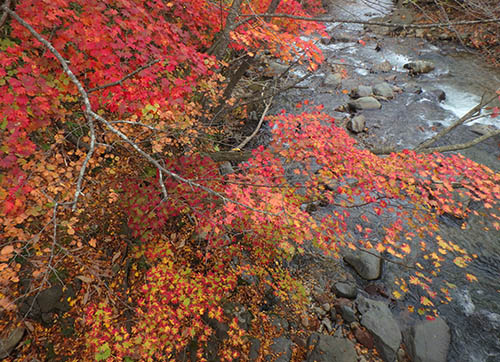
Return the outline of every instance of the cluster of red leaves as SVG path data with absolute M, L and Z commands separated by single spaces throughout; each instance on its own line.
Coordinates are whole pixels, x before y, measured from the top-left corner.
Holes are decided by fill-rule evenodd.
M 270 117 L 275 139 L 269 147 L 255 149 L 252 158 L 242 166 L 239 173 L 220 178 L 216 163 L 198 155 L 200 130 L 211 133 L 201 122 L 208 104 L 215 103 L 222 90 L 219 64 L 206 53 L 226 19 L 230 3 L 198 0 L 180 1 L 40 1 L 27 0 L 15 5 L 16 13 L 53 44 L 88 91 L 92 108 L 153 155 L 168 169 L 204 187 L 200 189 L 172 179 L 148 165 L 103 124 L 96 125 L 97 147 L 87 167 L 84 189 L 74 212 L 70 207 L 75 195 L 75 183 L 88 152 L 89 132 L 78 92 L 55 58 L 18 23 L 10 18 L 6 37 L 0 40 L 0 142 L 0 191 L 2 248 L 0 252 L 0 309 L 13 308 L 9 294 L 15 286 L 21 265 L 14 256 L 30 255 L 29 263 L 46 283 L 49 264 L 73 258 L 81 273 L 93 269 L 71 251 L 109 249 L 109 268 L 119 260 L 123 243 L 128 245 L 134 264 L 143 259 L 150 269 L 143 274 L 137 271 L 136 290 L 125 303 L 135 316 L 128 327 L 113 301 L 80 301 L 88 306 L 86 320 L 88 352 L 101 360 L 150 360 L 181 352 L 194 337 L 204 343 L 212 333 L 211 319 L 230 324 L 230 339 L 221 357 L 232 360 L 244 339 L 235 321 L 221 313 L 221 303 L 234 289 L 242 268 L 233 260 L 246 256 L 264 277 L 267 266 L 302 249 L 302 243 L 311 241 L 327 252 L 337 252 L 339 247 L 372 246 L 401 258 L 410 252 L 407 239 L 435 232 L 438 215 L 445 212 L 465 217 L 469 210 L 453 200 L 454 184 L 459 183 L 464 194 L 483 203 L 499 221 L 494 213 L 499 194 L 499 175 L 459 156 L 423 155 L 405 152 L 381 158 L 358 148 L 345 131 L 334 126 L 333 120 L 318 109 L 302 114 Z M 268 21 L 240 16 L 241 25 L 231 33 L 230 49 L 252 55 L 265 50 L 284 61 L 299 61 L 314 69 L 323 59 L 314 43 L 299 37 L 323 32 L 323 26 L 310 22 L 297 23 L 278 19 Z M 369 219 L 359 222 L 356 235 L 348 230 L 349 209 L 360 204 L 371 206 L 377 215 L 387 211 L 398 216 L 385 230 L 385 239 L 376 245 L 372 241 Z M 201 241 L 177 242 L 166 225 L 177 217 L 189 217 Z M 429 249 L 428 257 L 437 269 L 446 253 L 457 253 L 456 265 L 464 266 L 471 257 L 453 243 L 438 239 L 438 253 Z M 317 14 L 317 0 L 303 7 L 299 1 L 282 1 L 277 12 L 295 15 Z M 318 200 L 337 207 L 333 215 L 318 219 L 302 208 L 305 203 Z M 283 270 L 272 287 L 281 297 L 296 286 Z M 271 0 L 245 2 L 241 10 L 246 16 L 266 11 Z M 432 280 L 421 272 L 413 282 L 430 291 Z M 131 229 L 135 245 L 120 232 L 121 222 Z M 93 270 L 92 276 L 109 279 L 111 271 Z M 291 162 L 299 165 L 291 178 L 288 170 Z M 310 169 L 313 163 L 321 166 L 316 173 Z M 114 86 L 99 88 L 113 81 Z
M 78 91 L 53 54 L 40 43 L 16 20 L 8 17 L 0 41 L 0 143 L 0 231 L 2 238 L 0 265 L 0 309 L 15 310 L 13 301 L 20 268 L 32 274 L 35 286 L 45 287 L 54 264 L 70 267 L 66 260 L 74 257 L 73 250 L 104 248 L 119 256 L 121 217 L 125 211 L 128 225 L 143 243 L 158 241 L 168 219 L 187 212 L 201 219 L 206 207 L 216 209 L 217 198 L 166 178 L 167 198 L 158 189 L 159 174 L 148 178 L 150 169 L 101 124 L 96 126 L 97 142 L 95 151 L 87 166 L 87 173 L 76 210 L 70 210 L 75 196 L 75 185 L 89 150 L 90 135 Z M 198 0 L 180 1 L 150 1 L 118 0 L 109 2 L 60 0 L 43 2 L 28 0 L 13 4 L 12 9 L 57 49 L 88 93 L 92 108 L 152 154 L 164 154 L 166 166 L 192 179 L 216 176 L 213 162 L 203 175 L 205 161 L 195 157 L 176 158 L 180 150 L 192 155 L 200 143 L 197 139 L 201 127 L 208 135 L 212 131 L 200 123 L 208 104 L 217 102 L 222 90 L 219 64 L 207 52 L 224 24 L 230 3 Z M 234 39 L 246 39 L 243 48 L 238 41 L 230 41 L 229 48 L 251 54 L 266 48 L 285 61 L 296 55 L 304 63 L 315 64 L 321 61 L 320 51 L 309 41 L 300 40 L 301 32 L 321 32 L 322 26 L 307 22 L 298 26 L 292 22 L 253 19 L 243 23 L 231 33 Z M 155 255 L 148 253 L 155 261 L 155 272 L 166 280 L 184 280 L 186 296 L 195 290 L 209 294 L 197 302 L 207 312 L 234 283 L 234 274 L 214 273 L 212 283 L 206 271 L 188 276 L 184 273 L 191 267 L 157 262 Z M 151 292 L 151 299 L 136 309 L 143 319 L 135 328 L 143 334 L 152 333 L 146 314 L 153 313 L 156 294 Z M 286 1 L 277 10 L 296 15 L 306 14 L 298 1 Z M 241 13 L 252 14 L 269 6 L 270 0 L 246 2 Z M 202 336 L 204 326 L 195 326 L 193 330 L 178 332 L 185 340 L 193 334 Z M 223 186 L 201 179 L 201 184 L 223 192 Z M 174 327 L 179 328 L 194 315 L 188 314 Z M 162 318 L 175 309 L 172 302 L 169 310 L 162 310 Z M 208 249 L 206 257 L 219 254 L 217 250 Z M 159 353 L 144 347 L 142 355 Z M 174 341 L 180 335 L 172 333 L 168 340 Z M 182 256 L 175 255 L 174 264 L 182 260 Z M 84 259 L 78 259 L 81 268 L 85 269 Z M 104 305 L 100 316 L 108 315 Z M 82 271 L 71 270 L 72 277 Z M 314 7 L 309 6 L 308 13 L 314 13 Z M 155 282 L 144 280 L 146 286 Z

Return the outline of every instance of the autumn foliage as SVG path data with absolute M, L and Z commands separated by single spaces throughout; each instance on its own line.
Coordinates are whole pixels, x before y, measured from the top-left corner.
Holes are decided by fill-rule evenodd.
M 224 134 L 208 122 L 219 105 L 232 59 L 242 55 L 272 57 L 286 63 L 297 62 L 314 71 L 322 61 L 322 54 L 311 39 L 323 32 L 322 24 L 284 20 L 265 20 L 244 16 L 266 12 L 271 1 L 243 1 L 222 60 L 211 55 L 212 46 L 226 27 L 231 1 L 181 1 L 42 1 L 22 0 L 11 9 L 59 52 L 84 88 L 93 111 L 102 118 L 89 119 L 81 93 L 53 53 L 11 15 L 0 31 L 0 235 L 0 313 L 15 323 L 18 298 L 48 286 L 52 282 L 66 282 L 78 275 L 83 282 L 79 304 L 86 311 L 79 319 L 82 360 L 151 360 L 174 357 L 190 347 L 201 361 L 218 322 L 227 323 L 229 335 L 219 353 L 224 360 L 232 360 L 246 350 L 247 337 L 235 318 L 222 310 L 225 303 L 241 298 L 241 275 L 249 273 L 257 277 L 256 291 L 248 292 L 256 306 L 269 288 L 277 297 L 292 300 L 300 310 L 302 287 L 276 264 L 313 245 L 336 256 L 342 248 L 374 248 L 388 257 L 403 258 L 413 252 L 410 246 L 416 240 L 422 254 L 436 272 L 448 258 L 463 268 L 474 256 L 437 234 L 439 216 L 446 212 L 464 220 L 472 210 L 455 193 L 481 203 L 494 228 L 500 230 L 497 204 L 500 194 L 500 175 L 459 155 L 417 154 L 408 150 L 381 158 L 362 148 L 319 107 L 302 104 L 306 112 L 294 115 L 283 113 L 267 117 L 274 134 L 271 144 L 254 149 L 249 160 L 239 165 L 238 172 L 221 177 L 218 164 L 205 154 L 217 150 L 216 143 Z M 411 279 L 400 281 L 402 295 L 410 282 L 427 290 L 424 308 L 447 298 L 446 288 L 436 292 L 427 268 L 420 264 Z M 379 215 L 391 214 L 391 222 L 384 227 L 382 239 L 373 238 L 373 220 L 363 215 L 350 230 L 350 210 L 365 206 Z M 318 2 L 281 1 L 276 12 L 297 15 L 315 15 L 321 12 Z M 332 207 L 332 213 L 320 218 L 302 206 L 317 202 Z M 22 276 L 31 278 L 31 285 L 21 293 L 18 282 Z M 60 280 L 59 267 L 65 266 L 68 280 Z M 437 240 L 432 246 L 418 240 L 433 236 Z M 233 108 L 235 116 L 245 115 L 246 109 Z M 254 317 L 262 317 L 257 306 Z M 151 163 L 138 149 L 155 161 Z

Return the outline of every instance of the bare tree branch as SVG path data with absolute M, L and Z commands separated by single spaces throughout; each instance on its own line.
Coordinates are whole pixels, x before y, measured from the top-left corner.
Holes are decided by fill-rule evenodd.
M 420 151 L 424 153 L 443 152 L 455 151 L 469 148 L 485 140 L 500 134 L 500 129 L 487 133 L 482 136 L 478 137 L 471 141 L 465 143 L 459 144 L 449 145 L 432 148 L 426 148 Z
M 6 11 L 4 11 L 0 19 L 0 29 L 3 26 L 7 18 L 8 14 L 8 12 Z M 6 0 L 3 6 L 10 8 L 11 0 Z
M 484 101 L 484 96 L 481 102 L 467 112 L 467 113 L 431 138 L 429 138 L 413 149 L 416 152 L 430 153 L 435 152 L 447 152 L 465 149 L 473 146 L 487 139 L 499 134 L 499 130 L 490 132 L 469 142 L 458 144 L 449 145 L 431 148 L 430 146 L 460 125 L 474 119 L 481 118 L 478 116 L 474 116 L 485 106 L 490 103 L 499 96 L 496 93 L 495 95 L 485 100 Z M 375 148 L 369 150 L 376 155 L 385 155 L 399 151 L 393 147 L 384 147 L 382 148 Z
M 467 21 L 448 22 L 427 24 L 413 24 L 395 23 L 385 22 L 367 21 L 346 19 L 327 17 L 312 17 L 298 16 L 286 14 L 242 14 L 241 16 L 247 18 L 236 24 L 235 28 L 245 23 L 254 18 L 284 18 L 305 21 L 310 21 L 328 23 L 335 23 L 354 24 L 383 26 L 397 28 L 401 27 L 404 28 L 415 28 L 419 29 L 426 28 L 430 28 L 449 27 L 459 25 L 488 24 L 486 23 L 500 23 L 500 18 L 486 19 Z
M 194 188 L 200 189 L 220 199 L 226 203 L 231 203 L 255 212 L 271 216 L 278 216 L 282 213 L 274 213 L 258 209 L 227 197 L 219 192 L 181 176 L 163 167 L 159 162 L 146 152 L 139 147 L 136 143 L 118 129 L 114 128 L 112 124 L 104 118 L 92 110 L 87 92 L 78 79 L 71 70 L 62 56 L 50 43 L 39 34 L 27 23 L 14 12 L 3 5 L 2 8 L 6 11 L 23 26 L 38 40 L 47 47 L 60 63 L 64 71 L 70 78 L 77 88 L 82 98 L 85 105 L 85 111 L 88 117 L 91 134 L 91 148 L 81 168 L 73 203 L 73 211 L 76 207 L 78 198 L 81 193 L 81 185 L 87 164 L 92 155 L 95 144 L 95 130 L 93 121 L 97 120 L 102 123 L 112 132 L 128 144 L 161 172 L 182 183 L 184 183 Z
M 145 65 L 128 74 L 121 79 L 104 85 L 89 89 L 86 93 L 90 93 L 100 90 L 117 85 L 121 85 L 124 81 L 132 77 L 143 70 L 144 70 L 152 66 L 160 61 L 161 60 L 158 59 L 151 61 Z
M 236 148 L 237 149 L 242 149 L 258 132 L 269 109 L 271 104 L 272 104 L 273 97 L 271 97 L 271 98 L 266 104 L 266 106 L 261 116 L 258 124 L 256 128 L 252 133 L 252 134 L 245 138 Z
M 437 134 L 431 138 L 425 141 L 418 146 L 414 150 L 418 152 L 422 151 L 430 146 L 436 142 L 444 136 L 460 125 L 464 123 L 482 109 L 483 107 L 491 102 L 499 96 L 497 94 L 486 100 L 482 99 L 481 102 L 471 109 L 463 116 L 456 121 L 448 127 L 444 129 Z
M 89 99 L 83 86 L 68 66 L 68 63 L 56 49 L 50 43 L 31 27 L 28 23 L 18 16 L 15 12 L 11 10 L 5 4 L 1 7 L 5 11 L 23 26 L 39 41 L 46 46 L 59 62 L 63 68 L 64 72 L 68 75 L 72 82 L 77 88 L 83 99 L 89 127 L 90 137 L 90 141 L 89 150 L 79 172 L 73 204 L 73 210 L 75 210 L 78 199 L 81 193 L 83 180 L 87 166 L 95 150 L 95 144 L 96 140 L 95 129 L 93 114 Z

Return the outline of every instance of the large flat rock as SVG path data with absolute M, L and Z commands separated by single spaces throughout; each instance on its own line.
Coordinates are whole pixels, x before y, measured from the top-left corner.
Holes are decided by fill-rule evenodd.
M 451 338 L 450 333 L 450 329 L 444 320 L 440 318 L 437 318 L 432 321 L 427 320 L 419 322 L 412 327 L 407 337 L 407 343 L 408 351 L 414 362 L 446 362 Z
M 361 323 L 373 335 L 376 348 L 385 362 L 392 362 L 396 360 L 396 353 L 400 346 L 402 338 L 399 326 L 388 307 L 383 301 L 378 301 L 369 299 L 363 296 L 358 296 L 357 301 L 358 311 L 362 314 Z

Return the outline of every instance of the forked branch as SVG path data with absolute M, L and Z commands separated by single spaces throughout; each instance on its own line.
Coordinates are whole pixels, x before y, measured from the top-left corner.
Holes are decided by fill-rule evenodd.
M 81 83 L 68 66 L 68 63 L 51 43 L 45 39 L 26 22 L 13 11 L 4 4 L 1 8 L 6 11 L 17 21 L 23 26 L 39 41 L 47 47 L 60 63 L 64 71 L 77 88 L 84 103 L 91 136 L 90 149 L 80 170 L 76 189 L 72 207 L 75 209 L 81 192 L 81 187 L 86 168 L 88 163 L 91 158 L 95 148 L 95 132 L 94 119 L 105 125 L 110 131 L 119 137 L 133 148 L 137 152 L 153 165 L 161 172 L 180 182 L 188 185 L 194 188 L 200 189 L 220 199 L 226 203 L 232 203 L 239 206 L 253 211 L 259 213 L 271 216 L 279 216 L 281 213 L 273 213 L 258 209 L 229 198 L 217 191 L 181 176 L 164 167 L 148 153 L 142 149 L 124 133 L 117 129 L 105 118 L 94 112 L 90 104 L 88 93 Z

